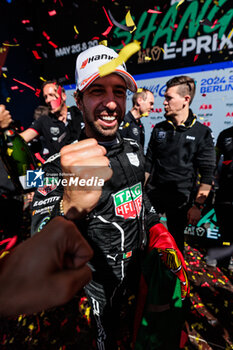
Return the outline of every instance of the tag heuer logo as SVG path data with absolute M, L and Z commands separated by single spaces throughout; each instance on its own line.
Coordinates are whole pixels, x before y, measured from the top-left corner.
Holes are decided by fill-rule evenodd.
M 131 218 L 133 219 L 140 215 L 142 204 L 142 187 L 141 183 L 139 183 L 129 188 L 126 188 L 120 191 L 113 195 L 115 210 L 116 215 L 124 218 L 125 219 Z

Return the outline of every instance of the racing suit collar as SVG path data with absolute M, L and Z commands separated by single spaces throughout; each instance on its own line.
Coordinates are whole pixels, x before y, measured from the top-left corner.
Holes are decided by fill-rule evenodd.
M 195 116 L 190 108 L 189 111 L 189 115 L 187 119 L 184 124 L 182 124 L 177 126 L 171 121 L 173 120 L 167 119 L 167 121 L 168 123 L 173 126 L 174 130 L 175 129 L 185 130 L 192 127 L 195 123 L 197 119 L 196 114 Z

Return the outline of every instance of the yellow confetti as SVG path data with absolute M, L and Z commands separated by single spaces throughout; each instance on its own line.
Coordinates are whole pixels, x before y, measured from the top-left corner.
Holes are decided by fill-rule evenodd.
M 222 245 L 226 246 L 230 246 L 232 244 L 229 242 L 222 242 Z
M 7 75 L 4 73 L 2 74 L 4 78 L 7 78 Z
M 124 126 L 123 128 L 127 128 L 130 124 L 127 122 Z
M 160 50 L 161 49 L 164 54 L 165 52 L 165 51 L 161 46 Z
M 7 97 L 6 100 L 7 103 L 9 103 L 11 99 L 10 97 Z
M 18 322 L 20 322 L 22 320 L 23 316 L 21 314 L 18 318 Z
M 103 40 L 99 42 L 99 45 L 102 45 L 107 46 L 107 40 Z
M 35 328 L 33 324 L 30 324 L 28 327 L 30 331 L 31 331 Z
M 145 59 L 144 57 L 145 61 L 149 61 L 153 58 L 146 56 L 145 55 Z
M 1 259 L 8 254 L 9 254 L 9 251 L 5 251 L 0 255 L 0 259 Z
M 47 80 L 42 77 L 39 78 L 39 79 L 45 82 Z
M 126 22 L 126 25 L 129 27 L 134 26 L 134 28 L 129 32 L 131 33 L 136 30 L 137 27 L 136 26 L 131 16 L 130 11 L 128 11 L 125 18 Z
M 228 39 L 230 39 L 233 32 L 233 27 L 228 36 Z
M 7 46 L 15 47 L 13 46 L 19 46 L 19 44 L 14 44 L 2 43 L 2 45 Z
M 137 91 L 137 93 L 140 93 L 144 90 L 142 88 L 138 88 Z
M 129 45 L 124 46 L 120 52 L 118 57 L 103 65 L 99 67 L 100 78 L 101 77 L 102 77 L 110 74 L 115 71 L 116 68 L 124 62 L 125 62 L 134 54 L 140 50 L 140 44 L 138 41 L 134 41 L 134 42 L 127 44 Z
M 217 280 L 224 285 L 225 285 L 225 282 L 219 279 Z
M 77 35 L 78 33 L 79 35 L 79 31 L 78 31 L 76 26 L 74 24 L 74 29 Z
M 143 113 L 142 112 L 141 117 L 148 117 L 149 115 L 149 113 L 147 112 Z
M 8 156 L 12 156 L 11 155 L 13 152 L 13 150 L 9 148 L 7 148 L 7 152 Z
M 185 1 L 185 0 L 182 0 L 177 4 L 176 9 Z

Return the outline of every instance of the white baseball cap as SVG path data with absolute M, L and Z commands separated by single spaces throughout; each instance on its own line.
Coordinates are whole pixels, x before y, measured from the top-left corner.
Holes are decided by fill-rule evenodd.
M 76 68 L 75 73 L 76 87 L 79 91 L 83 91 L 89 86 L 100 76 L 98 68 L 106 63 L 107 63 L 117 57 L 119 55 L 112 49 L 103 45 L 97 45 L 86 50 L 79 54 L 76 61 Z M 118 74 L 125 80 L 127 88 L 133 92 L 137 92 L 137 85 L 133 77 L 127 72 L 126 67 L 124 62 L 123 64 L 118 66 L 115 70 L 114 73 Z

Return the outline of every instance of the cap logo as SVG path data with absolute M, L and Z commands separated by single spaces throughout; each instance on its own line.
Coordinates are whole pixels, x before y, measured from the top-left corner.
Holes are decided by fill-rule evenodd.
M 85 68 L 86 64 L 87 66 L 88 60 L 87 58 L 86 60 L 82 62 L 82 64 L 80 68 L 81 69 Z

